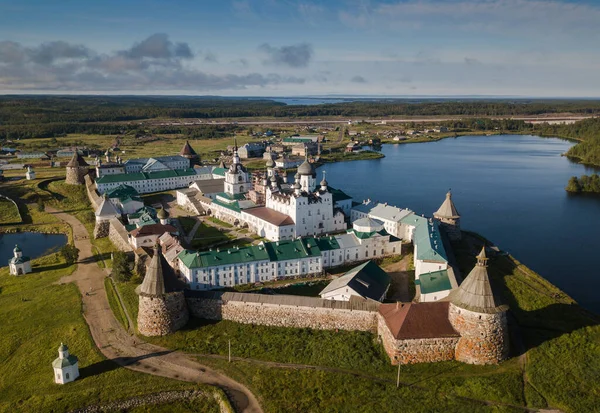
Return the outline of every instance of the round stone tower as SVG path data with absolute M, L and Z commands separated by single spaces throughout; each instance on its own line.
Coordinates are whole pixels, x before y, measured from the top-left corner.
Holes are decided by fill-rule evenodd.
M 152 258 L 147 268 L 143 283 L 135 290 L 139 297 L 138 328 L 140 333 L 146 336 L 154 336 L 165 335 L 176 331 L 183 327 L 189 320 L 189 314 L 183 291 L 185 284 L 177 278 L 173 270 L 163 256 L 160 248 L 155 244 Z
M 89 171 L 89 166 L 80 154 L 76 150 L 72 158 L 69 162 L 66 167 L 66 183 L 73 185 L 80 185 L 85 183 L 84 177 Z
M 487 270 L 487 259 L 484 246 L 481 252 L 477 257 L 477 264 L 458 288 L 450 292 L 449 320 L 452 325 L 461 336 L 454 351 L 456 360 L 471 364 L 496 364 L 508 357 L 509 349 L 507 318 L 506 313 L 508 309 L 502 298 L 492 287 Z
M 433 215 L 435 219 L 439 220 L 451 240 L 461 240 L 460 220 L 460 216 L 452 200 L 452 196 L 450 191 L 447 192 L 446 198 L 438 210 Z
M 191 146 L 187 140 L 180 152 L 180 156 L 190 160 L 190 167 L 193 167 L 195 165 L 200 165 L 200 158 L 199 156 Z

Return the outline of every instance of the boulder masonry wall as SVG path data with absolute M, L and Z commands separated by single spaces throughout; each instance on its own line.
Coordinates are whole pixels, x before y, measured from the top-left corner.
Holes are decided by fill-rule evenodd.
M 253 324 L 270 326 L 304 328 L 332 330 L 338 329 L 345 330 L 374 331 L 376 326 L 376 310 L 357 310 L 304 306 L 274 304 L 264 303 L 190 297 L 187 297 L 188 306 L 192 315 L 199 318 L 214 320 L 228 320 L 246 324 Z
M 451 303 L 449 311 L 449 319 L 453 326 L 461 335 L 455 350 L 456 356 L 456 360 L 471 364 L 495 364 L 508 358 L 509 348 L 507 321 L 506 312 L 501 312 L 489 314 L 474 312 L 459 308 Z
M 156 336 L 169 334 L 178 330 L 184 326 L 189 319 L 189 314 L 183 292 L 174 292 L 158 297 L 149 297 L 140 295 L 139 300 L 138 325 L 138 329 L 140 333 L 146 336 Z
M 378 335 L 393 365 L 402 364 L 425 363 L 454 360 L 455 354 L 455 349 L 460 337 L 451 337 L 396 340 L 386 325 L 384 318 L 378 313 Z

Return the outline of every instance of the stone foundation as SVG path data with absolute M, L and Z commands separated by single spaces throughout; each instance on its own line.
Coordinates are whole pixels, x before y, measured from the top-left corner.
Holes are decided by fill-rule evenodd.
M 133 250 L 131 246 L 128 241 L 128 234 L 123 225 L 118 219 L 114 218 L 109 221 L 110 223 L 109 232 L 108 234 L 109 238 L 118 250 L 126 252 L 129 252 Z
M 141 334 L 147 336 L 158 336 L 172 333 L 182 328 L 189 321 L 189 314 L 183 292 L 176 292 L 157 297 L 148 297 L 143 295 L 139 295 L 138 329 Z
M 84 184 L 84 177 L 89 171 L 88 167 L 66 167 L 66 174 L 65 183 L 72 185 L 80 185 Z
M 383 317 L 378 314 L 378 335 L 393 365 L 404 364 L 425 363 L 454 360 L 455 354 L 455 348 L 460 337 L 433 338 L 421 339 L 411 339 L 399 340 L 395 339 L 387 326 Z
M 506 312 L 487 314 L 478 313 L 459 308 L 450 303 L 449 315 L 449 319 L 452 325 L 461 335 L 455 350 L 456 356 L 456 360 L 471 364 L 495 364 L 508 358 L 509 348 L 508 330 L 507 323 Z
M 110 222 L 108 221 L 97 221 L 95 225 L 94 231 L 93 235 L 95 239 L 107 237 L 109 235 L 110 227 Z
M 192 316 L 213 320 L 228 320 L 246 324 L 251 324 L 283 327 L 306 328 L 332 330 L 337 329 L 355 331 L 374 331 L 376 326 L 376 311 L 347 310 L 317 307 L 309 307 L 286 305 L 278 305 L 237 301 L 224 301 L 217 299 L 211 299 L 187 297 L 188 305 Z

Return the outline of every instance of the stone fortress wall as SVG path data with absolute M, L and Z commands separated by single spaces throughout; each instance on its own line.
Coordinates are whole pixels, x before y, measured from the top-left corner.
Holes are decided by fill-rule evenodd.
M 395 339 L 390 331 L 386 326 L 386 322 L 382 316 L 378 314 L 377 319 L 378 327 L 377 329 L 379 337 L 393 365 L 402 364 L 425 363 L 454 360 L 455 356 L 455 349 L 460 337 L 433 338 L 421 339 L 399 340 Z
M 109 238 L 116 248 L 120 250 L 120 251 L 129 252 L 133 251 L 131 246 L 128 241 L 128 234 L 123 224 L 118 220 L 119 219 L 114 218 L 107 222 L 109 222 L 108 236 Z
M 212 320 L 228 320 L 246 324 L 254 324 L 270 326 L 333 330 L 337 329 L 353 331 L 375 331 L 378 303 L 358 303 L 363 305 L 354 305 L 348 302 L 334 302 L 317 298 L 285 296 L 274 296 L 255 294 L 231 293 L 225 293 L 221 295 L 215 294 L 212 298 L 190 294 L 186 297 L 191 316 Z M 285 305 L 284 301 L 291 301 Z

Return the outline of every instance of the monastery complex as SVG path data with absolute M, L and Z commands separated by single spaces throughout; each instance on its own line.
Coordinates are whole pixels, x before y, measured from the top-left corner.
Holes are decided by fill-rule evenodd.
M 202 166 L 196 153 L 187 142 L 178 156 L 112 161 L 107 151 L 106 163 L 97 162 L 95 181 L 82 172 L 87 165 L 77 152 L 67 166 L 67 183 L 85 184 L 96 215 L 95 237 L 109 237 L 118 248 L 135 253 L 137 269 L 145 270 L 144 282 L 138 287 L 139 303 L 138 324 L 140 333 L 147 335 L 169 334 L 183 327 L 191 316 L 217 320 L 226 319 L 244 323 L 282 326 L 372 331 L 376 333 L 394 364 L 441 361 L 454 359 L 475 364 L 497 363 L 508 356 L 507 308 L 488 278 L 485 246 L 480 252 L 477 265 L 463 281 L 453 262 L 452 243 L 461 239 L 460 216 L 449 191 L 438 210 L 429 218 L 409 210 L 369 200 L 357 201 L 339 189 L 330 187 L 324 172 L 320 178 L 306 153 L 293 177 L 277 166 L 270 154 L 266 159 L 264 172 L 251 174 L 241 162 L 236 144 L 229 165 Z M 182 208 L 197 216 L 210 216 L 263 238 L 252 245 L 226 248 L 215 247 L 199 251 L 184 248 L 179 227 L 166 210 L 145 205 L 139 194 L 176 189 L 176 202 Z M 321 275 L 329 268 L 355 266 L 321 291 L 320 298 L 222 292 L 225 287 Z M 416 294 L 412 303 L 384 303 L 390 284 L 390 276 L 370 260 L 402 255 L 411 243 L 413 247 Z

